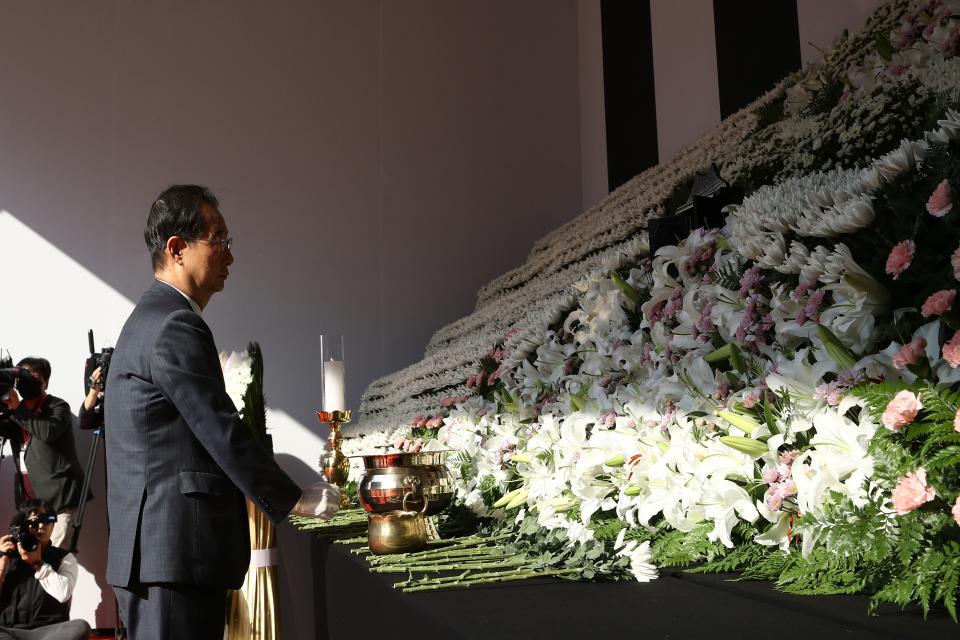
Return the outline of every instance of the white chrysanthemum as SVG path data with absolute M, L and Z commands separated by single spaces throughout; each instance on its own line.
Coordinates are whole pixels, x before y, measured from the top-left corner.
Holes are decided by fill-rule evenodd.
M 657 578 L 659 574 L 657 568 L 652 562 L 652 554 L 649 541 L 639 542 L 633 540 L 624 544 L 623 540 L 627 529 L 623 528 L 619 534 L 614 546 L 617 551 L 617 555 L 629 558 L 631 573 L 638 582 L 648 582 Z
M 243 398 L 249 385 L 252 381 L 252 359 L 246 351 L 239 352 L 235 351 L 227 355 L 225 351 L 219 354 L 227 394 L 233 402 L 238 412 L 242 412 L 244 408 Z

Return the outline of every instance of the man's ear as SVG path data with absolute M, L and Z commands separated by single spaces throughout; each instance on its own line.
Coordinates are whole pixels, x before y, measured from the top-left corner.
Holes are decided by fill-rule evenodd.
M 172 236 L 167 239 L 165 249 L 165 253 L 169 259 L 171 264 L 182 264 L 182 251 L 187 245 L 186 241 L 181 236 Z

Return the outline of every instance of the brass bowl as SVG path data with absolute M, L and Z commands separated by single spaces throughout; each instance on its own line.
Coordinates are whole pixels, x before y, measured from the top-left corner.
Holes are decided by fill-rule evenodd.
M 455 492 L 452 477 L 444 464 L 426 466 L 367 468 L 358 486 L 358 495 L 362 506 L 370 513 L 383 513 L 402 509 L 403 497 L 411 491 L 413 495 L 408 501 L 411 508 L 419 509 L 426 507 L 425 515 L 430 516 L 438 514 L 448 506 L 453 498 Z M 428 504 L 424 505 L 424 496 Z
M 365 469 L 383 469 L 397 467 L 432 466 L 442 466 L 445 462 L 445 456 L 452 450 L 440 450 L 436 451 L 425 451 L 405 453 L 401 452 L 352 456 L 361 458 Z
M 412 552 L 424 549 L 427 545 L 427 536 L 426 523 L 424 515 L 429 503 L 429 499 L 419 511 L 407 510 L 408 503 L 413 496 L 413 492 L 407 492 L 402 500 L 403 509 L 371 514 L 368 521 L 368 545 L 372 553 L 378 555 Z

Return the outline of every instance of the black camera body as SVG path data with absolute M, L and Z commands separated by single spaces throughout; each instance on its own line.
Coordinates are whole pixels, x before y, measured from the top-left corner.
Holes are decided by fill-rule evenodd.
M 10 410 L 6 402 L 9 392 L 13 389 L 18 389 L 20 384 L 27 380 L 32 380 L 32 376 L 29 371 L 23 368 L 14 367 L 10 356 L 0 358 L 0 438 L 17 439 L 20 432 L 18 428 L 14 428 L 7 418 Z
M 11 388 L 17 388 L 22 381 L 32 378 L 31 373 L 25 369 L 13 366 L 13 362 L 9 355 L 0 358 L 0 404 L 4 400 Z
M 10 534 L 14 543 L 18 545 L 28 552 L 32 552 L 37 549 L 40 542 L 38 537 L 33 531 L 46 524 L 52 524 L 56 522 L 57 518 L 56 514 L 50 513 L 38 514 L 32 518 L 27 518 L 23 512 L 18 512 L 11 521 L 10 530 Z M 13 557 L 18 557 L 20 553 L 16 550 L 12 550 L 7 554 Z
M 25 551 L 30 552 L 34 551 L 39 544 L 39 539 L 32 533 L 27 525 L 12 525 L 10 529 L 10 534 L 14 543 L 20 545 Z M 15 557 L 20 555 L 16 549 L 7 553 Z
M 101 392 L 105 391 L 106 379 L 112 355 L 114 348 L 104 348 L 98 353 L 93 353 L 86 359 L 84 370 L 84 376 L 85 392 L 89 392 L 90 388 L 95 384 L 91 374 L 98 368 L 100 368 L 100 384 Z

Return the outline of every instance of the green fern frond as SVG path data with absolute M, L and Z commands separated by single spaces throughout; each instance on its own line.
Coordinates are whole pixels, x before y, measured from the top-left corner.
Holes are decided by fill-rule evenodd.
M 960 464 L 960 445 L 955 445 L 944 448 L 923 462 L 923 466 L 929 471 L 947 467 L 951 467 Z

